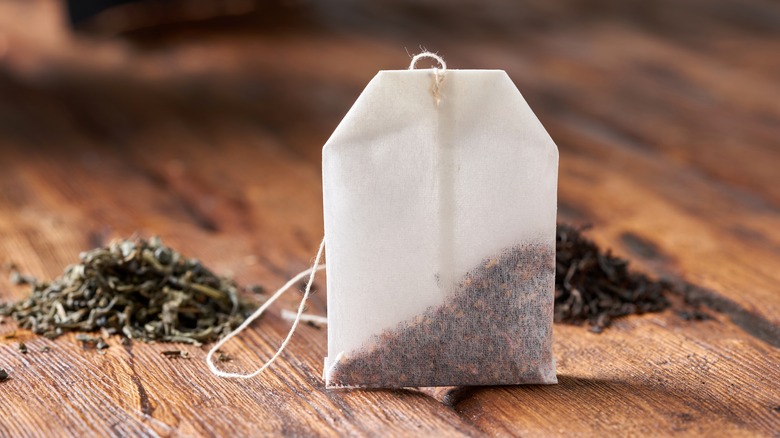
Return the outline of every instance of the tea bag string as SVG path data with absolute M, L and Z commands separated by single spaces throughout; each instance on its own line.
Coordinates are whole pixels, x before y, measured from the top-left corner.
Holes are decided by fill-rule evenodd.
M 412 57 L 412 59 L 408 70 L 412 70 L 416 69 L 416 63 L 423 58 L 430 58 L 435 60 L 441 66 L 441 70 L 433 66 L 434 76 L 434 83 L 432 88 L 432 92 L 437 106 L 440 104 L 441 98 L 441 90 L 440 92 L 441 84 L 444 79 L 444 74 L 447 69 L 446 63 L 440 55 L 428 51 L 424 51 Z
M 259 308 L 251 315 L 237 328 L 214 345 L 208 353 L 206 359 L 207 364 L 212 373 L 220 377 L 249 379 L 257 376 L 267 369 L 281 354 L 291 339 L 300 321 L 304 310 L 305 304 L 310 294 L 312 285 L 316 272 L 325 269 L 325 265 L 320 263 L 324 249 L 325 244 L 325 240 L 323 239 L 316 256 L 312 267 L 296 275 L 277 291 Z M 308 275 L 309 278 L 295 318 L 291 327 L 286 337 L 281 345 L 274 355 L 263 364 L 260 368 L 249 374 L 233 373 L 222 371 L 217 368 L 212 359 L 213 355 L 227 342 L 247 328 L 252 322 L 261 316 L 270 305 L 274 302 L 283 294 Z

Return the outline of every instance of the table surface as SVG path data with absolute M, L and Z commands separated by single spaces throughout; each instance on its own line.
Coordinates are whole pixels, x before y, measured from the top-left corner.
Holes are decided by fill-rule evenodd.
M 159 353 L 169 345 L 134 343 L 128 347 L 111 338 L 105 356 L 81 347 L 71 334 L 53 341 L 17 329 L 17 339 L 0 339 L 0 364 L 12 377 L 0 385 L 0 436 L 71 435 L 125 436 L 374 435 L 770 435 L 780 432 L 780 56 L 780 4 L 764 0 L 610 1 L 529 2 L 522 7 L 500 2 L 461 1 L 457 9 L 431 2 L 286 3 L 261 7 L 257 13 L 196 24 L 149 28 L 113 36 L 73 36 L 62 28 L 55 2 L 35 0 L 15 10 L 48 31 L 36 32 L 0 13 L 0 61 L 0 259 L 41 278 L 53 278 L 82 251 L 131 234 L 160 235 L 166 243 L 245 283 L 259 283 L 271 290 L 310 264 L 322 235 L 320 147 L 377 70 L 403 68 L 421 44 L 444 55 L 452 68 L 505 68 L 554 139 L 560 150 L 559 219 L 593 226 L 589 236 L 631 260 L 635 269 L 689 284 L 688 294 L 704 303 L 713 320 L 688 322 L 673 311 L 622 318 L 601 335 L 576 326 L 555 324 L 554 352 L 558 366 L 559 385 L 387 390 L 325 390 L 320 372 L 326 351 L 326 330 L 302 325 L 284 354 L 263 376 L 243 382 L 212 377 L 204 364 L 205 348 L 182 346 L 192 359 L 168 359 Z M 235 359 L 224 367 L 249 371 L 275 351 L 290 325 L 279 316 L 280 309 L 294 309 L 301 294 L 292 292 L 226 349 Z M 20 299 L 28 292 L 2 277 L 0 299 Z M 326 289 L 320 277 L 309 312 L 324 314 Z M 6 318 L 0 333 L 11 333 L 16 326 Z M 30 347 L 26 356 L 16 351 L 19 339 Z

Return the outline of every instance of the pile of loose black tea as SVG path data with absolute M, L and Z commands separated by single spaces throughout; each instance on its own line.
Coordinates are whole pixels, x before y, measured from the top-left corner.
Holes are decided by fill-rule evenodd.
M 375 336 L 361 349 L 341 355 L 331 367 L 329 382 L 333 386 L 387 387 L 514 384 L 521 383 L 551 383 L 554 379 L 554 363 L 551 352 L 552 300 L 549 292 L 553 279 L 553 262 L 552 247 L 529 244 L 511 248 L 485 260 L 463 278 L 442 305 L 430 307 L 423 313 Z
M 582 229 L 559 223 L 557 228 L 556 251 L 556 283 L 554 321 L 575 324 L 589 323 L 593 332 L 600 332 L 609 325 L 614 318 L 628 315 L 662 311 L 670 305 L 664 293 L 671 292 L 671 286 L 665 282 L 652 280 L 645 275 L 628 271 L 628 261 L 614 256 L 609 251 L 605 252 L 599 249 L 596 244 L 582 235 Z
M 164 245 L 158 237 L 149 240 L 137 239 L 117 241 L 108 246 L 87 251 L 80 255 L 81 263 L 67 267 L 62 275 L 49 284 L 26 278 L 24 282 L 31 284 L 32 292 L 28 298 L 18 302 L 0 305 L 0 314 L 11 315 L 22 327 L 50 338 L 55 338 L 68 331 L 90 332 L 100 330 L 107 334 L 118 334 L 144 341 L 182 342 L 196 344 L 214 341 L 227 334 L 245 319 L 250 306 L 239 298 L 238 288 L 232 280 L 214 274 L 195 259 L 189 258 Z

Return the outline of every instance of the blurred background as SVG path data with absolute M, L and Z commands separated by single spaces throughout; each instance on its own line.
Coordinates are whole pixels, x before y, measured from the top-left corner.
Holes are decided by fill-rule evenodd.
M 528 0 L 411 0 L 389 1 L 327 0 L 1 0 L 0 11 L 0 212 L 8 232 L 28 234 L 17 242 L 5 240 L 6 249 L 27 247 L 28 242 L 65 240 L 64 248 L 93 246 L 111 235 L 126 235 L 138 230 L 168 235 L 196 235 L 229 252 L 229 245 L 248 246 L 244 238 L 216 240 L 212 237 L 286 229 L 278 239 L 299 242 L 301 255 L 313 252 L 321 233 L 320 148 L 367 83 L 379 69 L 405 69 L 412 55 L 425 48 L 443 55 L 451 68 L 498 68 L 508 72 L 561 149 L 561 214 L 564 219 L 600 224 L 625 221 L 644 207 L 634 197 L 660 197 L 678 209 L 712 217 L 741 238 L 761 242 L 770 225 L 735 217 L 720 219 L 722 212 L 742 211 L 741 203 L 765 212 L 780 209 L 778 166 L 780 154 L 780 3 L 770 0 Z M 273 246 L 274 233 L 267 233 L 252 245 Z M 618 182 L 636 186 L 632 191 L 612 191 Z M 261 254 L 261 247 L 245 248 L 241 254 Z M 657 245 L 680 245 L 680 238 Z M 55 259 L 70 257 L 65 248 Z
M 57 427 L 75 435 L 139 434 L 226 435 L 272 430 L 301 435 L 319 423 L 323 434 L 364 434 L 381 424 L 432 436 L 444 424 L 467 434 L 472 424 L 497 434 L 562 434 L 562 428 L 598 436 L 621 429 L 626 434 L 766 434 L 777 429 L 776 350 L 741 333 L 727 318 L 749 334 L 772 343 L 780 321 L 780 0 L 0 0 L 0 301 L 23 299 L 28 289 L 12 285 L 2 267 L 14 262 L 21 272 L 43 279 L 54 278 L 83 251 L 120 237 L 160 235 L 167 244 L 243 284 L 259 283 L 270 291 L 309 266 L 323 235 L 320 149 L 378 69 L 407 69 L 411 56 L 425 48 L 443 55 L 451 69 L 505 69 L 560 149 L 559 221 L 593 225 L 587 236 L 631 261 L 632 269 L 697 285 L 719 321 L 687 322 L 671 314 L 622 319 L 610 333 L 597 336 L 579 328 L 556 325 L 555 353 L 562 376 L 560 387 L 441 392 L 443 403 L 425 403 L 417 392 L 321 392 L 320 375 L 326 335 L 312 326 L 299 328 L 283 359 L 263 378 L 225 387 L 203 377 L 202 360 L 168 360 L 152 345 L 120 348 L 112 346 L 102 359 L 63 343 L 42 354 L 17 354 L 16 341 L 4 340 L 4 367 L 16 372 L 0 393 L 23 427 Z M 240 350 L 260 357 L 236 366 L 257 363 L 275 349 L 290 326 L 274 309 L 242 337 Z M 326 314 L 325 282 L 318 276 L 308 312 Z M 287 294 L 278 306 L 296 310 L 301 294 Z

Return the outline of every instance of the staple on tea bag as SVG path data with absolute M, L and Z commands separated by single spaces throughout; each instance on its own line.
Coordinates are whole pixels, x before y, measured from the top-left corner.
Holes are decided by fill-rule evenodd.
M 251 315 L 237 328 L 214 345 L 207 354 L 206 361 L 211 372 L 219 377 L 248 379 L 257 376 L 267 369 L 281 354 L 291 339 L 301 319 L 306 302 L 310 294 L 312 285 L 317 271 L 325 269 L 325 265 L 320 263 L 324 251 L 325 241 L 323 240 L 319 247 L 312 267 L 296 275 L 277 291 L 259 308 Z M 266 309 L 282 295 L 306 276 L 309 276 L 306 286 L 305 291 L 300 303 L 296 316 L 290 329 L 282 344 L 272 357 L 265 362 L 262 366 L 253 372 L 247 374 L 226 372 L 218 369 L 212 359 L 213 355 L 226 343 L 241 332 L 264 313 Z

